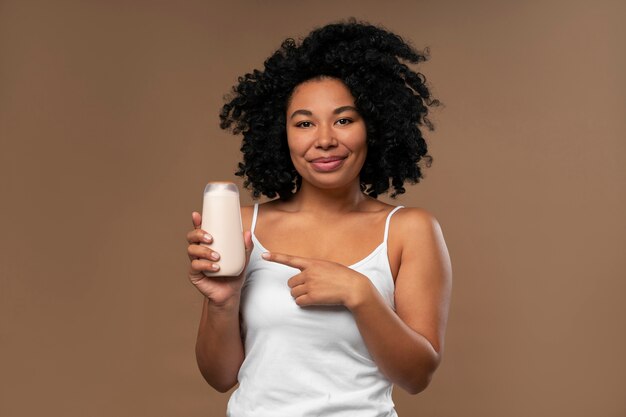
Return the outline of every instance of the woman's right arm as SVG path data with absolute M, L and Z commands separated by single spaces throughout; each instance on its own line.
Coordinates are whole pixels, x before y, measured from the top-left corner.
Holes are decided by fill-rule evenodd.
M 203 303 L 203 309 L 198 331 L 196 345 L 196 357 L 198 366 L 203 376 L 208 383 L 219 392 L 226 392 L 236 385 L 238 372 L 244 358 L 243 346 L 240 334 L 239 317 L 239 299 L 234 300 L 226 306 L 216 306 L 206 297 Z
M 244 350 L 240 331 L 239 312 L 240 294 L 244 279 L 244 271 L 238 277 L 206 277 L 202 271 L 214 271 L 213 267 L 218 264 L 210 257 L 217 254 L 213 250 L 199 243 L 211 243 L 211 237 L 207 236 L 207 232 L 200 229 L 201 217 L 199 213 L 195 212 L 191 216 L 195 228 L 187 234 L 188 245 L 188 253 L 190 261 L 189 279 L 204 296 L 202 313 L 196 343 L 196 357 L 199 368 L 204 378 L 212 387 L 221 392 L 227 391 L 236 385 L 238 372 L 244 358 Z M 246 249 L 246 265 L 252 248 L 251 233 L 246 231 L 244 238 Z

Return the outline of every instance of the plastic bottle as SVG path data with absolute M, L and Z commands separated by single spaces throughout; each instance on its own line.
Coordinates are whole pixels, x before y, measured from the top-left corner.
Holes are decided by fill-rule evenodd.
M 245 246 L 243 238 L 243 231 L 240 208 L 239 193 L 237 186 L 231 182 L 209 182 L 206 186 L 204 192 L 201 228 L 213 237 L 213 243 L 204 245 L 219 253 L 220 258 L 216 263 L 221 267 L 217 272 L 203 271 L 206 276 L 237 276 L 242 272 L 245 265 Z

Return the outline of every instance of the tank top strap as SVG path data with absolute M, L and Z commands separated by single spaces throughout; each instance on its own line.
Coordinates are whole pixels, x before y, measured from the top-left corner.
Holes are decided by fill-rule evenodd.
M 258 213 L 258 203 L 255 203 L 254 207 L 252 220 L 251 227 L 251 233 L 254 234 Z
M 386 219 L 386 221 L 384 233 L 384 238 L 383 240 L 385 244 L 387 243 L 389 231 L 389 226 L 392 215 L 397 211 L 402 208 L 404 208 L 404 206 L 398 206 L 391 210 Z

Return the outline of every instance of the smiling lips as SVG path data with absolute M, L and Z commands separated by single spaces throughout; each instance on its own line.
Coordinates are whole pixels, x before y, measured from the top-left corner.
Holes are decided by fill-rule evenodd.
M 329 157 L 323 157 L 314 159 L 310 162 L 314 169 L 319 172 L 328 172 L 336 170 L 340 168 L 347 157 L 348 156 L 331 156 Z

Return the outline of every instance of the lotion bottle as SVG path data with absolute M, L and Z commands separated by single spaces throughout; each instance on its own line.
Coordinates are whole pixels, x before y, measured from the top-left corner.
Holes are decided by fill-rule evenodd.
M 243 271 L 245 264 L 245 248 L 240 207 L 239 192 L 237 186 L 231 182 L 209 182 L 204 190 L 201 228 L 213 237 L 212 243 L 204 245 L 219 253 L 220 259 L 216 262 L 221 268 L 217 271 L 202 271 L 207 276 L 238 276 Z

